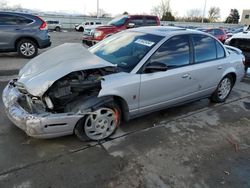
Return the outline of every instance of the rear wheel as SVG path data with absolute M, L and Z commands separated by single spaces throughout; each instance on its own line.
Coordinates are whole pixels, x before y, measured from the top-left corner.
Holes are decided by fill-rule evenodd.
M 55 30 L 55 31 L 60 32 L 61 28 L 60 27 L 56 27 Z
M 89 140 L 93 140 L 97 141 L 98 140 L 102 140 L 109 137 L 110 136 L 115 132 L 120 123 L 121 117 L 121 112 L 119 106 L 114 103 L 110 104 L 104 105 L 96 110 L 91 114 L 88 115 L 78 122 L 75 128 L 75 133 L 77 137 L 81 140 L 85 141 Z
M 34 41 L 27 39 L 22 39 L 22 40 L 18 42 L 17 47 L 17 51 L 20 56 L 27 58 L 32 58 L 36 56 L 38 52 L 38 48 L 36 43 Z
M 84 30 L 83 26 L 82 28 L 81 26 L 78 31 L 83 32 Z
M 232 89 L 234 82 L 233 77 L 230 75 L 225 76 L 223 79 L 222 79 L 217 87 L 216 91 L 212 94 L 211 101 L 213 102 L 220 103 L 225 101 L 228 97 Z

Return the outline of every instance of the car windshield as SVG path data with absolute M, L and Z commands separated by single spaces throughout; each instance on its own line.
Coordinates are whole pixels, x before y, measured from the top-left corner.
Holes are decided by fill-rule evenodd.
M 108 23 L 108 25 L 119 26 L 124 25 L 128 18 L 128 16 L 126 15 L 124 16 L 123 16 L 115 18 Z
M 106 39 L 89 49 L 91 53 L 93 53 L 99 57 L 111 63 L 116 65 L 120 71 L 126 72 L 130 72 L 140 61 L 144 56 L 164 37 L 160 36 L 151 34 L 130 31 L 126 31 L 114 35 Z

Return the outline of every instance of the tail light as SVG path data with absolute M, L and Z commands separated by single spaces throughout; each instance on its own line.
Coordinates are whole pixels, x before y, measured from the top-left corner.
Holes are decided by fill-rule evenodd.
M 37 18 L 41 20 L 42 22 L 42 23 L 39 28 L 41 30 L 47 30 L 48 28 L 47 24 L 44 20 L 37 16 Z
M 41 30 L 47 30 L 48 29 L 47 24 L 44 20 L 42 24 L 39 28 Z

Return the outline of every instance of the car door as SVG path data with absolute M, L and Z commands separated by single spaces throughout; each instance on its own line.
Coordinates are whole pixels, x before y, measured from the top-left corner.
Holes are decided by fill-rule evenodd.
M 189 35 L 178 35 L 180 36 L 175 36 L 166 41 L 156 52 L 152 55 L 144 66 L 146 66 L 149 64 L 153 64 L 154 62 L 163 63 L 167 65 L 168 69 L 167 71 L 161 72 L 146 73 L 145 71 L 141 73 L 140 98 L 139 104 L 140 112 L 142 113 L 155 110 L 163 107 L 171 105 L 191 99 L 195 96 L 191 95 L 198 91 L 198 86 L 196 78 L 192 76 L 193 72 L 192 67 L 190 63 L 192 62 L 192 56 L 190 44 Z
M 199 85 L 199 91 L 200 95 L 208 95 L 212 93 L 215 89 L 222 78 L 222 75 L 226 68 L 230 64 L 227 62 L 225 62 L 225 51 L 221 44 L 218 41 L 211 37 L 206 35 L 200 34 L 194 34 L 196 35 L 192 35 L 192 39 L 194 51 L 194 59 L 193 72 L 193 76 L 196 77 L 197 81 Z
M 17 23 L 16 16 L 11 15 L 7 14 L 0 14 L 0 49 L 4 50 L 6 49 L 10 49 L 14 48 L 13 43 L 13 37 L 14 39 L 17 31 Z
M 139 27 L 143 26 L 144 22 L 143 16 L 134 16 L 130 18 L 129 23 L 131 23 L 135 24 L 134 27 Z

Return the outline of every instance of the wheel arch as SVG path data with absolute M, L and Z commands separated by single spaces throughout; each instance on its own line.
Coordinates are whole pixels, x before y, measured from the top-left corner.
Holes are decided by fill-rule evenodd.
M 122 120 L 127 121 L 125 122 L 129 121 L 130 117 L 129 112 L 129 108 L 127 103 L 126 100 L 119 96 L 113 96 L 114 102 L 116 102 L 119 106 L 121 110 L 122 114 Z
M 39 48 L 40 47 L 38 41 L 33 37 L 27 36 L 23 36 L 18 38 L 17 38 L 15 42 L 15 50 L 17 50 L 17 45 L 21 40 L 26 39 L 33 41 L 37 46 Z
M 231 75 L 233 79 L 233 85 L 236 83 L 237 79 L 237 74 L 235 69 L 233 68 L 231 68 L 226 71 L 224 73 L 221 79 L 228 75 Z

